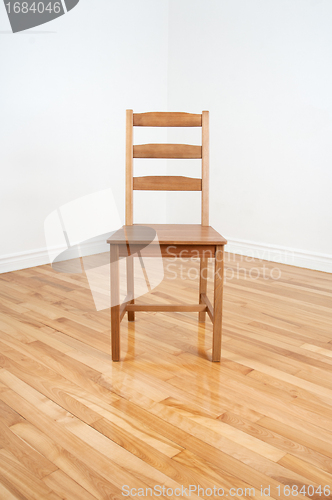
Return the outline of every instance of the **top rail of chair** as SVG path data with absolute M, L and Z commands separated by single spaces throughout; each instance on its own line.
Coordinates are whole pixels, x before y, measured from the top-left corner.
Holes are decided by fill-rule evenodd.
M 147 112 L 145 113 L 133 113 L 133 125 L 136 126 L 163 127 L 202 127 L 202 114 L 195 114 L 183 112 Z

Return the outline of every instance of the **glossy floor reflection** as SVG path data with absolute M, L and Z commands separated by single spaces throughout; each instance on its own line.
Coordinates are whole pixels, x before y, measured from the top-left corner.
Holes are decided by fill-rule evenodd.
M 249 261 L 230 255 L 226 263 L 222 356 L 222 363 L 211 363 L 212 325 L 207 317 L 205 324 L 197 322 L 198 313 L 136 313 L 135 323 L 123 320 L 121 327 L 121 361 L 113 364 L 110 359 L 110 310 L 96 311 L 86 277 L 82 274 L 57 273 L 45 266 L 0 275 L 0 499 L 93 499 L 122 498 L 123 486 L 146 489 L 161 485 L 173 489 L 198 485 L 204 488 L 222 488 L 225 496 L 243 497 L 288 498 L 287 485 L 304 492 L 303 498 L 322 498 L 317 488 L 332 484 L 332 278 L 330 274 L 260 261 Z M 198 296 L 198 262 L 165 261 L 165 280 L 141 301 L 154 303 L 195 302 Z M 208 294 L 212 295 L 212 272 L 211 268 Z M 193 491 L 191 498 L 200 498 Z

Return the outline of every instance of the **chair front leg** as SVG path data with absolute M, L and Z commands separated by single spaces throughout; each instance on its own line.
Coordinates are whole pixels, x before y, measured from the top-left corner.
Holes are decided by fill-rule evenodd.
M 221 350 L 222 328 L 222 311 L 223 289 L 224 258 L 224 246 L 217 246 L 215 254 L 215 262 L 214 285 L 214 304 L 213 327 L 213 336 L 212 357 L 212 361 L 219 362 L 221 357 Z
M 111 333 L 112 355 L 112 361 L 119 361 L 120 357 L 120 292 L 119 269 L 119 249 L 118 245 L 114 245 L 110 244 L 110 253 L 111 261 L 110 265 L 111 269 L 110 275 L 111 287 Z

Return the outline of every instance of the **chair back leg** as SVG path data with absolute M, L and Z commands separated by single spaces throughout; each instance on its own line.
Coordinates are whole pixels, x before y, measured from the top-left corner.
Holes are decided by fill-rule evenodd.
M 120 357 L 120 292 L 119 269 L 119 249 L 117 245 L 111 245 L 110 248 L 111 265 L 110 263 L 111 273 L 110 279 L 111 283 L 111 333 L 112 355 L 112 361 L 119 361 Z
M 208 263 L 208 259 L 202 258 L 200 260 L 200 268 L 199 289 L 199 303 L 203 305 L 202 294 L 207 294 L 207 283 Z M 199 312 L 199 320 L 200 322 L 204 322 L 206 317 L 206 314 L 204 310 L 203 312 Z

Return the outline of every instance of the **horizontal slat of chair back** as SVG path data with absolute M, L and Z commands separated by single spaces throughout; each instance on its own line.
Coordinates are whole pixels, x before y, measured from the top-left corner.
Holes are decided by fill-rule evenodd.
M 202 187 L 202 180 L 198 178 L 193 178 L 181 176 L 145 176 L 141 177 L 133 177 L 133 190 L 153 190 L 176 191 L 201 191 Z
M 149 112 L 147 113 L 137 113 L 133 114 L 133 125 L 136 126 L 164 127 L 202 127 L 202 114 L 195 114 L 180 112 Z
M 198 159 L 202 158 L 202 146 L 195 145 L 179 144 L 143 144 L 139 145 L 133 145 L 133 158 L 162 158 L 185 159 Z

